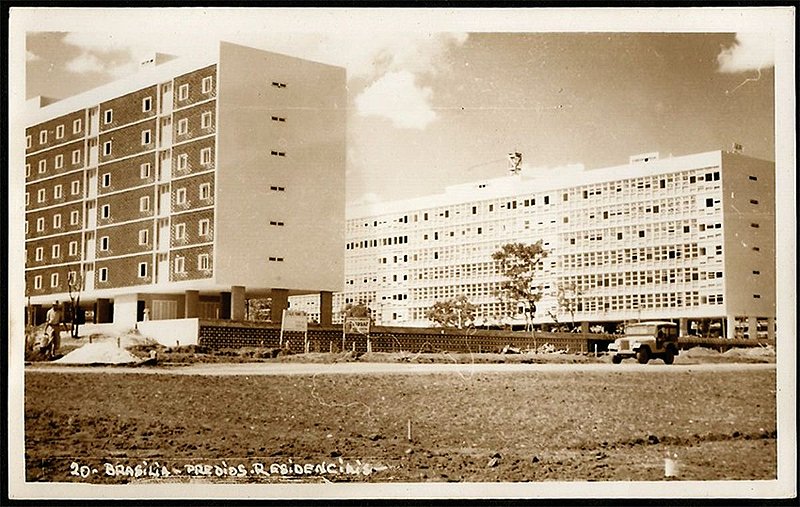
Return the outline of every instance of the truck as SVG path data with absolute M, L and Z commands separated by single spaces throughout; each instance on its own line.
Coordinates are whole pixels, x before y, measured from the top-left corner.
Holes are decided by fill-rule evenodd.
M 678 328 L 675 323 L 666 321 L 646 321 L 629 324 L 625 327 L 624 336 L 615 340 L 608 348 L 613 364 L 619 364 L 624 358 L 635 357 L 640 364 L 647 364 L 650 359 L 662 359 L 665 364 L 673 364 L 675 356 L 679 355 L 678 342 Z

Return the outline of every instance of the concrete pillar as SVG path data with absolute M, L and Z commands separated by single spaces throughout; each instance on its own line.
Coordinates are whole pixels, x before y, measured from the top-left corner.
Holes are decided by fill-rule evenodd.
M 757 328 L 757 318 L 749 315 L 748 320 L 748 334 L 750 339 L 757 339 L 758 335 Z
M 767 325 L 768 333 L 768 339 L 771 340 L 775 340 L 776 336 L 776 324 L 775 319 L 774 317 L 770 317 L 766 320 L 768 320 L 768 327 Z
M 320 325 L 327 326 L 332 325 L 333 301 L 332 296 L 332 292 L 328 291 L 321 291 L 320 294 Z
M 195 290 L 185 290 L 184 307 L 184 314 L 185 318 L 198 318 L 200 305 L 199 304 L 199 291 Z
M 97 309 L 95 313 L 95 323 L 108 323 L 112 322 L 111 308 L 110 303 L 110 299 L 106 298 L 98 298 L 96 303 Z
M 688 336 L 689 332 L 688 331 L 689 325 L 688 327 L 689 322 L 688 319 L 684 318 L 680 318 L 679 321 L 679 336 Z
M 735 333 L 736 321 L 735 316 L 731 315 L 727 315 L 724 319 L 723 323 L 724 327 L 725 334 L 725 338 L 730 339 L 735 339 Z
M 231 319 L 231 292 L 220 292 L 220 298 L 219 319 Z
M 271 318 L 272 322 L 282 322 L 282 314 L 283 310 L 288 308 L 288 289 L 272 289 L 270 294 L 271 300 Z
M 245 318 L 245 286 L 231 286 L 231 319 L 237 321 L 243 321 Z
M 587 321 L 582 321 L 581 324 L 581 333 L 589 333 L 590 331 L 590 323 Z

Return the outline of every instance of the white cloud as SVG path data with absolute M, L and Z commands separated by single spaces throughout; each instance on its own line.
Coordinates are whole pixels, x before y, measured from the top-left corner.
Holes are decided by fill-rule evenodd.
M 90 73 L 102 73 L 106 71 L 105 66 L 99 58 L 90 53 L 84 52 L 77 57 L 67 62 L 65 66 L 68 71 L 81 74 Z
M 723 49 L 717 57 L 719 72 L 728 73 L 734 73 L 759 70 L 774 66 L 774 50 L 772 38 L 768 35 L 756 33 L 736 33 L 736 39 L 731 47 Z
M 26 61 L 34 61 L 41 60 L 41 58 L 30 50 L 26 50 Z
M 357 111 L 363 116 L 375 116 L 385 118 L 391 121 L 394 126 L 401 128 L 422 129 L 435 120 L 437 116 L 430 103 L 433 93 L 430 88 L 418 86 L 414 74 L 407 71 L 387 73 L 367 87 L 355 100 Z

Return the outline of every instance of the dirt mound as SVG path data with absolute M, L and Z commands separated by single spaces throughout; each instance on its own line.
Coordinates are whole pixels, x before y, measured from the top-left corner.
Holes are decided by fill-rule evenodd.
M 140 358 L 134 355 L 122 347 L 118 347 L 115 340 L 106 340 L 89 343 L 67 354 L 54 362 L 62 364 L 126 364 L 139 362 Z

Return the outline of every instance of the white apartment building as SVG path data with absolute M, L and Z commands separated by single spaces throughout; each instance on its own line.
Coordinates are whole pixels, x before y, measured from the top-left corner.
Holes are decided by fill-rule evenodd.
M 538 281 L 542 297 L 533 316 L 534 324 L 543 325 L 574 320 L 587 328 L 598 323 L 609 327 L 628 320 L 677 319 L 686 335 L 700 319 L 714 319 L 722 336 L 775 337 L 775 234 L 774 163 L 722 150 L 660 159 L 657 153 L 635 156 L 624 166 L 585 170 L 579 166 L 537 174 L 516 173 L 494 179 L 448 187 L 442 194 L 365 206 L 347 211 L 344 293 L 334 294 L 334 313 L 348 303 L 365 303 L 372 309 L 377 325 L 430 326 L 424 314 L 436 302 L 463 294 L 478 307 L 478 326 L 525 319 L 496 297 L 502 277 L 490 255 L 508 242 L 532 243 L 541 240 L 548 253 Z M 300 296 L 293 299 L 291 306 L 314 314 L 312 298 Z M 574 304 L 572 316 L 558 301 L 558 289 L 566 289 Z

